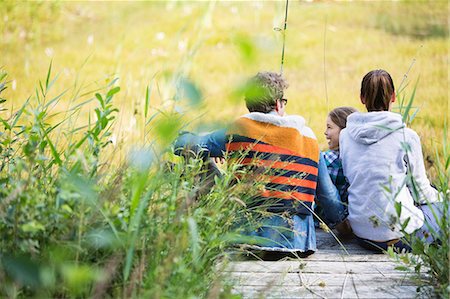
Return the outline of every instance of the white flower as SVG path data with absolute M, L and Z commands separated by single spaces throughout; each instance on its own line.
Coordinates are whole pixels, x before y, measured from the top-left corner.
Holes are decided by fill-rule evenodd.
M 187 46 L 187 42 L 186 40 L 182 40 L 178 42 L 178 49 L 180 52 L 186 50 Z
M 165 37 L 165 33 L 163 32 L 158 32 L 156 35 L 156 39 L 159 40 L 163 40 Z
M 49 47 L 45 49 L 45 53 L 48 57 L 52 57 L 54 53 L 54 52 L 53 48 L 49 48 Z
M 94 36 L 95 35 L 91 34 L 87 37 L 87 41 L 88 45 L 92 45 L 94 41 Z

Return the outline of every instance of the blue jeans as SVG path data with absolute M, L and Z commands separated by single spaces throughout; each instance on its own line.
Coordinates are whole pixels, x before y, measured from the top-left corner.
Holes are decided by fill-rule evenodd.
M 333 183 L 330 177 L 325 161 L 323 157 L 323 153 L 321 151 L 320 155 L 318 169 L 318 179 L 316 191 L 316 204 L 319 206 L 316 210 L 316 216 L 324 222 L 331 228 L 335 227 L 336 225 L 345 220 L 348 214 L 348 209 L 346 205 L 342 202 L 338 191 L 336 187 Z

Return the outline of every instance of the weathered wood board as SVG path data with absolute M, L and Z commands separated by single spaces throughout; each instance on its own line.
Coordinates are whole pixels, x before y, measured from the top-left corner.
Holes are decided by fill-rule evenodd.
M 285 259 L 277 261 L 248 260 L 231 262 L 226 268 L 224 275 L 232 282 L 234 292 L 241 295 L 245 298 L 411 298 L 424 297 L 417 293 L 416 281 L 411 273 L 406 273 L 395 269 L 398 265 L 386 255 L 373 253 L 358 246 L 354 240 L 343 241 L 343 244 L 339 244 L 332 235 L 317 229 L 317 241 L 318 251 L 309 257 L 301 259 Z

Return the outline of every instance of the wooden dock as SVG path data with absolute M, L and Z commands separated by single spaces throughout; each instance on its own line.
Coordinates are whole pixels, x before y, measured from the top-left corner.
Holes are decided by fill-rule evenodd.
M 384 254 L 377 254 L 361 248 L 354 240 L 343 242 L 347 252 L 343 250 L 342 246 L 330 234 L 317 229 L 317 252 L 307 258 L 299 259 L 284 259 L 277 261 L 266 261 L 256 260 L 234 261 L 227 268 L 227 274 L 233 285 L 233 291 L 237 294 L 242 294 L 244 298 L 395 298 L 428 298 L 429 296 L 417 293 L 417 286 L 413 278 L 413 274 L 394 269 L 399 265 Z

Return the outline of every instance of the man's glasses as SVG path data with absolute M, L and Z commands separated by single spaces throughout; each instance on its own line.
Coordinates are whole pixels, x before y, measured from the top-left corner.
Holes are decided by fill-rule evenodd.
M 284 98 L 283 98 L 280 100 L 286 107 L 288 100 Z

